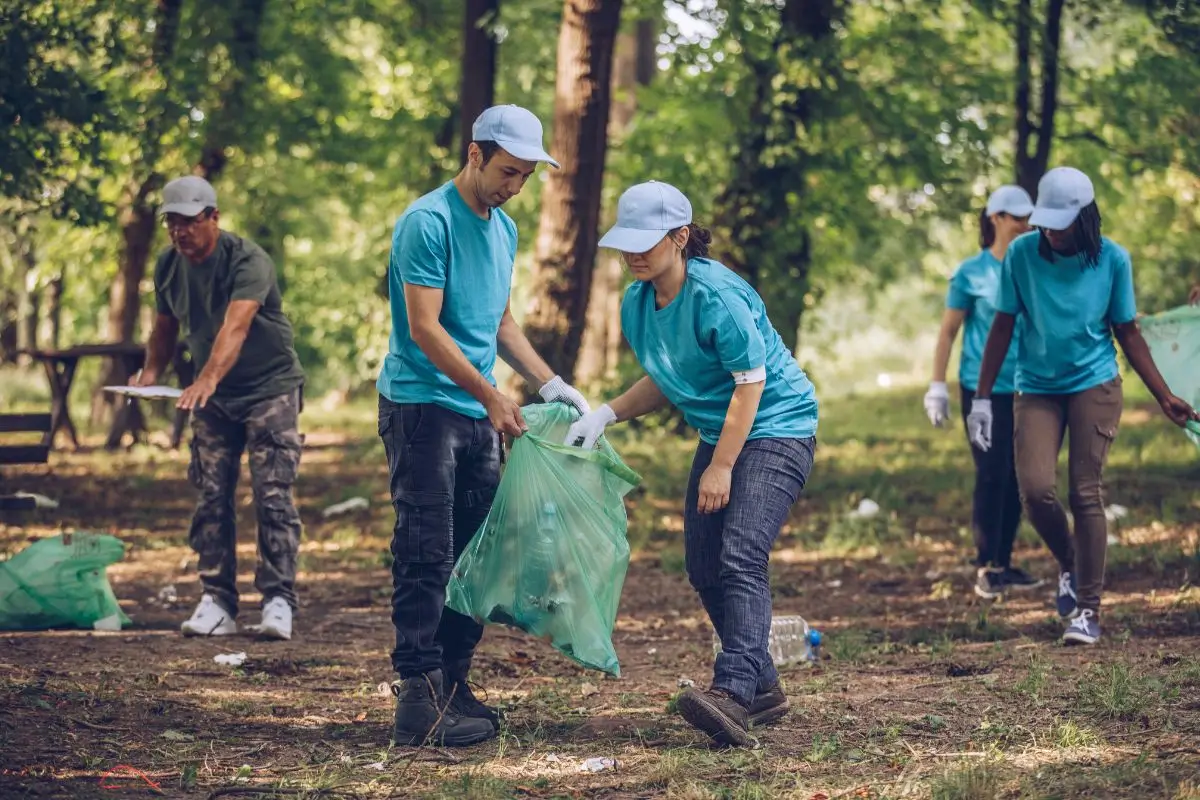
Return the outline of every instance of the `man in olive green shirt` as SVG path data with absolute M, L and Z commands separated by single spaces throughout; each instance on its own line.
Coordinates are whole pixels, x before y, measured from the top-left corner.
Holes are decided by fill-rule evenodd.
M 198 372 L 195 382 L 182 393 L 177 407 L 192 411 L 192 457 L 187 474 L 201 494 L 188 537 L 199 556 L 199 571 L 204 593 L 194 615 L 181 626 L 184 635 L 224 636 L 237 631 L 235 494 L 242 453 L 247 449 L 258 522 L 259 561 L 254 584 L 263 596 L 261 635 L 289 640 L 296 601 L 294 584 L 301 523 L 291 495 L 302 451 L 297 422 L 304 376 L 294 347 L 292 327 L 284 314 L 273 261 L 257 244 L 220 229 L 216 193 L 204 179 L 188 175 L 166 185 L 161 210 L 173 245 L 158 257 L 154 273 L 157 313 L 143 371 L 133 382 L 152 386 L 172 355 L 181 327 Z

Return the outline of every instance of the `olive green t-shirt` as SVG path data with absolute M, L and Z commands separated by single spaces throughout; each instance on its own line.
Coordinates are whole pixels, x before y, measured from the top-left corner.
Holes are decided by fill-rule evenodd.
M 172 247 L 160 255 L 155 267 L 154 282 L 158 312 L 175 318 L 179 321 L 198 374 L 204 369 L 230 302 L 234 300 L 251 300 L 262 304 L 253 319 L 236 363 L 220 382 L 210 402 L 229 416 L 239 418 L 256 402 L 294 390 L 303 383 L 304 376 L 293 342 L 293 329 L 283 310 L 274 264 L 265 251 L 250 241 L 222 230 L 215 251 L 202 263 L 194 265 Z

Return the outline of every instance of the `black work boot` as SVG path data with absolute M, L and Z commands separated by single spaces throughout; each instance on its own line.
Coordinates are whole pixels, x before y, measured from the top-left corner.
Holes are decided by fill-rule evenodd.
M 460 716 L 454 709 L 444 690 L 442 670 L 436 670 L 406 679 L 399 684 L 393 684 L 392 689 L 397 698 L 393 735 L 393 743 L 398 746 L 417 746 L 427 743 L 451 747 L 472 745 L 494 737 L 497 731 L 487 720 Z
M 445 691 L 451 698 L 451 709 L 462 717 L 486 719 L 498 730 L 500 725 L 501 715 L 498 708 L 486 705 L 475 696 L 467 679 L 471 660 L 461 660 L 445 664 L 444 671 L 446 684 Z
M 789 712 L 789 701 L 782 689 L 780 683 L 777 681 L 766 689 L 757 692 L 748 710 L 748 716 L 750 724 L 756 727 L 771 724 L 783 718 Z
M 690 724 L 707 734 L 720 744 L 740 746 L 753 746 L 757 743 L 748 731 L 749 721 L 747 709 L 732 693 L 724 689 L 715 687 L 708 690 L 688 689 L 678 698 L 677 705 L 680 715 Z

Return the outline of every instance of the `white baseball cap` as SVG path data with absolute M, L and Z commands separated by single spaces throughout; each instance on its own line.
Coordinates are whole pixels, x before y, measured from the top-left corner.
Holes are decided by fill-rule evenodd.
M 207 208 L 218 208 L 216 191 L 208 181 L 198 176 L 189 175 L 172 180 L 163 188 L 163 203 L 158 211 L 160 215 L 172 213 L 190 217 L 197 216 Z
M 1031 226 L 1053 230 L 1064 230 L 1072 225 L 1083 208 L 1096 200 L 1092 182 L 1082 171 L 1069 167 L 1059 167 L 1049 170 L 1038 183 L 1038 198 L 1029 222 Z
M 616 224 L 599 241 L 599 246 L 614 249 L 628 253 L 643 253 L 652 249 L 671 231 L 689 224 L 692 220 L 692 207 L 685 195 L 670 184 L 654 181 L 650 181 L 630 187 L 621 196 L 618 203 Z
M 485 109 L 473 123 L 472 136 L 473 141 L 493 141 L 514 157 L 528 161 L 545 162 L 558 169 L 561 165 L 543 149 L 543 127 L 537 117 L 527 109 L 514 105 L 500 105 Z
M 1028 217 L 1034 209 L 1034 204 L 1028 193 L 1018 185 L 1003 185 L 996 189 L 987 200 L 985 213 L 988 217 L 1000 213 L 1005 213 L 1015 217 Z

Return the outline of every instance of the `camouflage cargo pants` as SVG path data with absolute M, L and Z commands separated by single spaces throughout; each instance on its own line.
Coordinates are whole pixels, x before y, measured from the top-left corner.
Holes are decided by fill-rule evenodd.
M 301 523 L 291 495 L 301 456 L 301 438 L 298 431 L 299 390 L 258 402 L 249 409 L 243 420 L 231 419 L 211 404 L 193 412 L 189 480 L 200 490 L 200 499 L 191 523 L 189 542 L 199 557 L 199 572 L 203 588 L 234 616 L 238 611 L 235 496 L 242 452 L 247 449 L 258 527 L 258 559 L 254 585 L 265 600 L 282 596 L 292 608 L 296 608 L 295 578 Z

